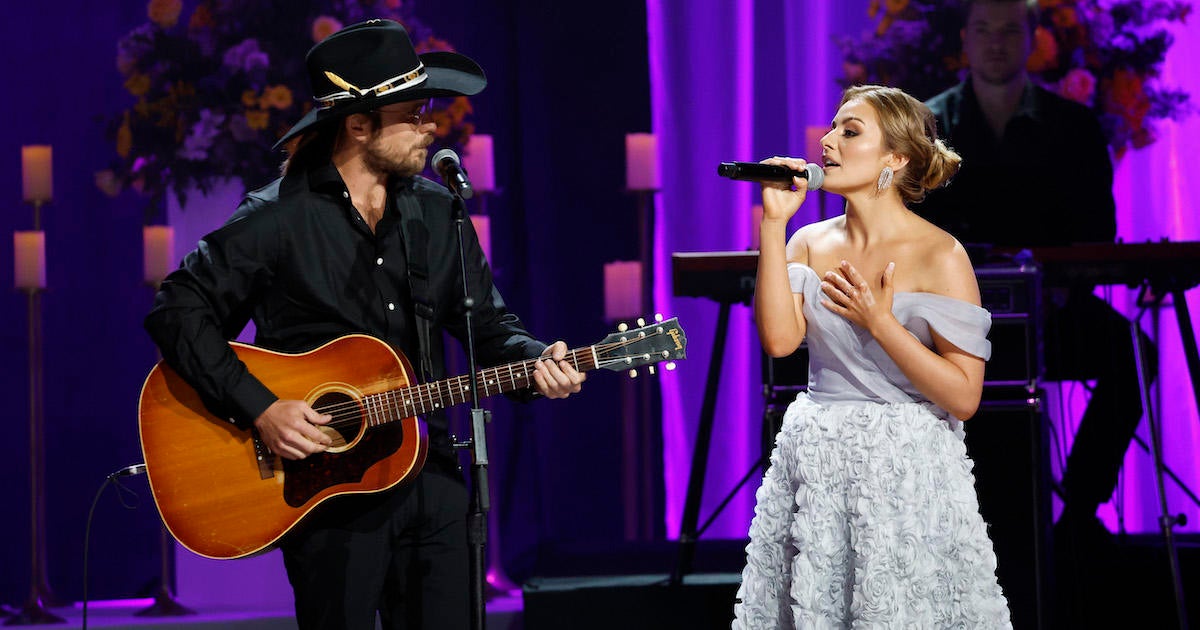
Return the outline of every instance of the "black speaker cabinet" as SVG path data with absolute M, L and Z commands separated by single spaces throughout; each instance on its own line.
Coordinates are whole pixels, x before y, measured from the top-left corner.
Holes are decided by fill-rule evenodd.
M 976 270 L 982 305 L 992 314 L 992 324 L 989 338 L 992 343 L 992 355 L 985 370 L 985 388 L 1026 387 L 1032 391 L 1043 372 L 1041 271 L 1035 266 L 1005 267 L 983 267 Z
M 994 545 L 998 563 L 997 576 L 1009 603 L 1014 629 L 1047 629 L 1053 617 L 1052 594 L 1051 514 L 1047 422 L 1039 392 L 1027 399 L 1005 400 L 984 400 L 978 413 L 964 424 L 968 455 L 974 460 L 974 473 L 981 512 Z

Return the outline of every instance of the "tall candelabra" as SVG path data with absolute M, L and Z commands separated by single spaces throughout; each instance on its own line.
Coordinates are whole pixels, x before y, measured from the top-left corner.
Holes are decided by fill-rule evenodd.
M 174 541 L 165 526 L 160 525 L 160 583 L 152 604 L 135 612 L 135 616 L 153 617 L 193 615 L 195 611 L 179 603 L 176 599 L 173 591 L 175 570 L 174 561 Z M 144 283 L 156 292 L 162 281 L 175 263 L 173 243 L 174 239 L 173 229 L 169 226 L 161 225 L 149 225 L 143 227 L 143 257 Z
M 59 604 L 48 584 L 46 564 L 45 517 L 44 404 L 43 336 L 41 294 L 46 289 L 45 239 L 40 223 L 41 208 L 52 198 L 51 164 L 52 160 L 51 146 L 22 146 L 24 200 L 33 206 L 33 230 L 14 232 L 14 286 L 26 294 L 28 334 L 30 510 L 30 589 L 27 601 L 18 613 L 6 621 L 4 625 L 25 625 L 65 623 L 64 619 L 49 611 L 47 607 Z

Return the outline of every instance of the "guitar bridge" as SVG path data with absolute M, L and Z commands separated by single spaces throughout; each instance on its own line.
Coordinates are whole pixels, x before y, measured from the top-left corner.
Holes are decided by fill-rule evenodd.
M 254 447 L 256 463 L 258 467 L 260 475 L 260 479 L 266 480 L 274 477 L 275 459 L 275 455 L 261 440 L 256 429 L 252 433 L 252 439 Z

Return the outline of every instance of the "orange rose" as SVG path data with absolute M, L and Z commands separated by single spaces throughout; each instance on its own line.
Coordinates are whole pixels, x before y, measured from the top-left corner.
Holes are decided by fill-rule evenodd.
M 177 22 L 182 9 L 182 0 L 150 0 L 147 6 L 147 13 L 150 20 L 162 28 L 166 29 L 174 26 Z
M 1067 29 L 1078 25 L 1078 17 L 1074 7 L 1066 6 L 1055 10 L 1051 15 L 1051 21 L 1058 29 Z
M 1040 26 L 1035 30 L 1034 49 L 1027 61 L 1027 70 L 1036 73 L 1057 67 L 1058 46 L 1053 34 L 1049 30 Z
M 333 17 L 323 15 L 314 20 L 311 33 L 314 42 L 320 42 L 332 34 L 342 29 L 343 27 L 342 23 Z
M 207 4 L 201 4 L 194 11 L 189 21 L 188 28 L 193 29 L 209 28 L 214 25 L 212 14 Z
M 434 51 L 439 51 L 454 52 L 453 48 L 447 41 L 431 36 L 416 45 L 415 49 L 418 53 L 422 53 Z
M 1142 128 L 1142 122 L 1150 108 L 1150 102 L 1144 90 L 1143 78 L 1135 72 L 1125 69 L 1120 69 L 1115 72 L 1112 78 L 1108 83 L 1109 87 L 1105 104 L 1107 110 L 1120 116 L 1124 119 L 1130 128 L 1136 130 Z
M 909 4 L 910 0 L 884 0 L 885 12 L 890 15 L 897 15 L 905 9 Z

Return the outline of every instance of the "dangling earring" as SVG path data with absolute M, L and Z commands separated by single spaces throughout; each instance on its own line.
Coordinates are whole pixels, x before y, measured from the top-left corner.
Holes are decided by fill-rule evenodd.
M 885 166 L 881 172 L 877 182 L 877 192 L 881 193 L 887 189 L 891 185 L 893 178 L 893 171 L 889 166 Z

